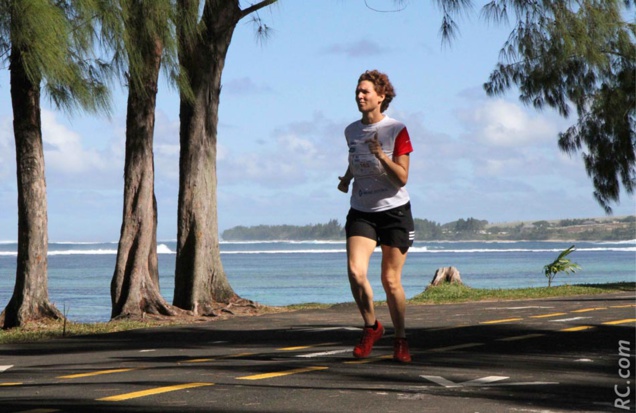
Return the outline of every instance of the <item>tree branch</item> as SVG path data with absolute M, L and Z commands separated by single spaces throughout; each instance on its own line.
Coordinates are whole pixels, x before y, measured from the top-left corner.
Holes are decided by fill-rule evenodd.
M 241 11 L 241 19 L 246 16 L 263 8 L 273 4 L 277 2 L 279 0 L 264 0 L 260 2 L 255 4 Z

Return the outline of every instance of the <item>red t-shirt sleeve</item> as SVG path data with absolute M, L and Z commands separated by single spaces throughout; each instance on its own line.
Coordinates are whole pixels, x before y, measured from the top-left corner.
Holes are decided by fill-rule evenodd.
M 405 126 L 398 134 L 395 141 L 394 148 L 393 156 L 395 157 L 411 153 L 413 150 L 408 132 Z

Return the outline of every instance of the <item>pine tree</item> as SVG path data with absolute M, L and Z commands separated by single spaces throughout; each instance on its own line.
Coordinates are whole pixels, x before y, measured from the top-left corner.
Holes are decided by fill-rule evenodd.
M 551 0 L 536 1 L 524 0 L 498 0 L 489 2 L 484 8 L 486 18 L 497 22 L 505 21 L 511 14 L 515 16 L 516 25 L 501 51 L 501 60 L 484 86 L 489 95 L 502 94 L 514 85 L 519 88 L 521 101 L 537 108 L 553 107 L 565 118 L 571 114 L 570 104 L 575 107 L 578 118 L 575 124 L 559 135 L 559 148 L 570 154 L 582 151 L 586 170 L 594 185 L 594 196 L 607 213 L 612 213 L 611 203 L 620 201 L 621 183 L 628 194 L 633 194 L 636 183 L 636 92 L 636 48 L 634 44 L 636 25 L 624 19 L 635 2 L 628 0 Z
M 154 167 L 153 144 L 156 100 L 159 74 L 163 59 L 165 71 L 176 70 L 176 46 L 173 27 L 174 8 L 171 0 L 120 0 L 111 2 L 111 8 L 101 16 L 105 42 L 113 52 L 115 64 L 121 75 L 127 79 L 128 96 L 126 130 L 126 150 L 124 172 L 124 200 L 121 230 L 115 269 L 111 283 L 112 318 L 139 318 L 147 314 L 155 314 L 172 316 L 180 312 L 166 302 L 160 294 L 156 236 L 157 228 L 157 207 L 154 188 Z
M 221 86 L 221 78 L 227 53 L 234 30 L 240 20 L 276 2 L 276 0 L 264 0 L 242 9 L 238 0 L 207 0 L 203 2 L 196 0 L 177 0 L 177 30 L 179 61 L 182 70 L 181 75 L 187 79 L 190 89 L 180 88 L 180 157 L 177 248 L 176 259 L 174 305 L 203 315 L 214 310 L 215 303 L 227 303 L 238 298 L 229 283 L 221 263 L 218 234 L 216 152 L 219 101 Z M 266 31 L 266 25 L 260 25 L 258 30 Z
M 31 321 L 62 318 L 60 311 L 49 302 L 47 269 L 48 239 L 48 223 L 44 156 L 40 112 L 40 97 L 42 88 L 57 106 L 72 111 L 79 108 L 91 111 L 108 109 L 108 91 L 101 80 L 105 74 L 103 65 L 92 56 L 95 29 L 92 18 L 96 4 L 89 0 L 60 2 L 41 0 L 0 0 L 0 55 L 8 59 L 9 63 L 14 134 L 15 138 L 18 192 L 18 246 L 16 282 L 12 297 L 3 313 L 3 328 L 22 326 Z

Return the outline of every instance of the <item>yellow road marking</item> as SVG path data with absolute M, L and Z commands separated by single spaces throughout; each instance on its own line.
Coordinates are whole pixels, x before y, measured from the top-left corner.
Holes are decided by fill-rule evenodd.
M 597 308 L 590 308 L 575 310 L 571 312 L 576 313 L 582 313 L 586 312 L 602 310 L 606 310 L 608 308 L 606 307 L 599 307 Z
M 258 380 L 279 377 L 289 375 L 329 369 L 328 367 L 318 366 L 313 366 L 311 367 L 301 368 L 284 371 L 251 375 L 249 376 L 237 377 L 237 379 L 242 380 Z
M 18 386 L 24 384 L 21 382 L 3 382 L 5 383 L 0 383 L 0 386 Z
M 462 325 L 453 326 L 437 327 L 431 328 L 427 331 L 433 332 L 449 330 L 454 329 L 458 329 L 462 328 L 471 327 L 471 325 L 464 325 L 466 324 Z
M 112 396 L 97 399 L 97 401 L 120 401 L 143 397 L 175 391 L 180 390 L 193 388 L 207 386 L 211 386 L 215 383 L 187 383 L 178 385 L 168 386 L 145 390 L 128 393 Z
M 183 361 L 186 363 L 195 363 L 204 362 L 213 361 L 216 359 L 212 358 L 202 358 L 198 359 L 191 359 Z
M 510 319 L 493 320 L 481 322 L 478 324 L 495 324 L 500 323 L 513 322 L 523 320 L 523 318 L 508 318 Z
M 229 355 L 218 357 L 218 359 L 225 359 L 238 358 L 252 356 L 256 354 L 254 353 L 244 352 L 246 353 L 240 353 Z
M 391 358 L 394 357 L 391 355 L 385 355 L 383 356 L 373 357 L 361 359 L 351 360 L 345 361 L 344 364 L 364 364 Z
M 609 308 L 627 308 L 636 307 L 636 304 L 628 304 L 630 305 L 624 305 L 612 306 Z
M 139 369 L 137 368 L 124 368 L 120 369 L 101 370 L 92 372 L 75 374 L 62 376 L 58 376 L 57 378 L 64 379 L 72 379 L 79 378 L 88 377 L 106 374 L 110 374 L 131 371 Z
M 636 322 L 636 319 L 625 319 L 621 320 L 618 320 L 601 323 L 604 325 L 612 325 L 625 324 L 632 323 Z
M 294 351 L 323 346 L 329 346 L 338 344 L 340 343 L 322 343 L 318 344 L 301 346 L 295 346 L 289 347 L 279 348 L 276 350 L 283 351 Z
M 498 339 L 497 341 L 515 341 L 527 339 L 541 337 L 546 335 L 544 334 L 528 334 L 526 335 L 515 336 Z
M 566 328 L 559 331 L 563 332 L 574 332 L 581 331 L 595 328 L 592 326 L 576 326 L 578 327 L 574 327 Z
M 467 344 L 463 344 L 451 346 L 436 348 L 427 350 L 426 352 L 440 352 L 458 350 L 462 349 L 475 347 L 484 345 L 484 343 L 465 343 Z
M 529 318 L 546 318 L 559 316 L 567 314 L 562 312 L 560 313 L 555 313 L 539 315 L 532 316 Z

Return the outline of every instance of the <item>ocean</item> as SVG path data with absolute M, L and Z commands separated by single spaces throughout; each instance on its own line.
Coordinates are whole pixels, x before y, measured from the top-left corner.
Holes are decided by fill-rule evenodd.
M 574 274 L 558 274 L 552 285 L 636 281 L 636 240 L 614 242 L 416 242 L 409 252 L 402 279 L 407 297 L 412 297 L 422 292 L 431 281 L 437 267 L 454 266 L 459 270 L 464 283 L 473 288 L 514 288 L 547 286 L 547 279 L 543 272 L 543 266 L 553 261 L 559 253 L 574 243 L 576 250 L 568 257 L 582 268 Z M 352 301 L 346 274 L 345 242 L 310 241 L 296 242 L 222 242 L 220 247 L 223 266 L 231 285 L 238 295 L 265 305 L 278 306 L 313 302 L 330 304 Z M 49 247 L 48 268 L 49 298 L 70 320 L 78 322 L 104 322 L 110 319 L 110 282 L 113 274 L 118 243 L 92 243 L 50 242 Z M 13 242 L 0 242 L 0 305 L 4 310 L 12 294 L 15 283 L 17 244 Z M 168 302 L 172 301 L 174 287 L 175 241 L 159 241 L 158 250 L 161 293 Z M 379 274 L 381 252 L 377 250 L 372 257 L 369 275 L 375 294 L 375 299 L 384 299 Z

